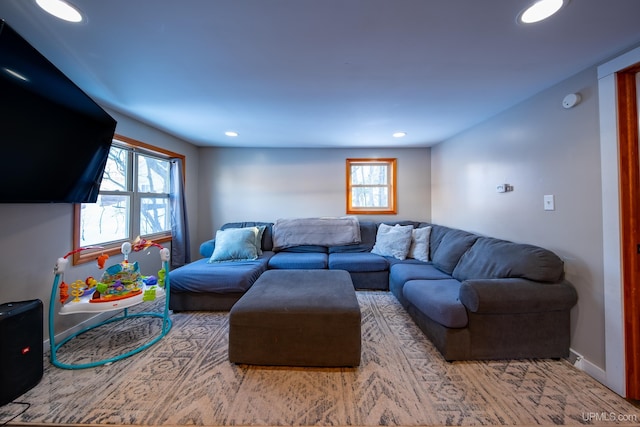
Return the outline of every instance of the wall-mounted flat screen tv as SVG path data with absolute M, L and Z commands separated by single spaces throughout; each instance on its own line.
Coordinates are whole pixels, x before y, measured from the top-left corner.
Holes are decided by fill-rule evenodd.
M 96 201 L 110 147 L 117 122 L 85 93 L 4 21 L 0 19 L 0 144 L 3 161 L 0 167 L 0 203 L 92 203 Z

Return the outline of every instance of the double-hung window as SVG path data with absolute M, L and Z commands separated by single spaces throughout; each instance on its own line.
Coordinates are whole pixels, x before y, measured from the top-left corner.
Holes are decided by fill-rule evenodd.
M 396 214 L 396 158 L 384 158 L 380 159 L 346 159 L 347 187 L 347 214 Z
M 96 259 L 96 253 L 118 253 L 122 243 L 135 240 L 138 236 L 156 242 L 165 242 L 171 239 L 170 184 L 170 158 L 174 154 L 125 137 L 116 136 L 112 144 L 103 176 L 97 202 L 77 204 L 75 208 L 74 239 L 74 249 L 80 248 L 95 247 L 75 254 L 74 263 L 89 261 Z

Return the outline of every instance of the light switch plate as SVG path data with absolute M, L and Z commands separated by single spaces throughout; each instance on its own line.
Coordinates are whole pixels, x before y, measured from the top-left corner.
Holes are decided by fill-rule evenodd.
M 554 195 L 544 195 L 544 210 L 552 211 L 555 210 L 555 204 Z

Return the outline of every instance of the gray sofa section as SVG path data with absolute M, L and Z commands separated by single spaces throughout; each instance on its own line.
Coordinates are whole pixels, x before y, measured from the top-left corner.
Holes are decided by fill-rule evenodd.
M 447 360 L 522 358 L 559 358 L 568 356 L 570 341 L 570 311 L 577 301 L 577 294 L 574 287 L 564 279 L 563 261 L 552 252 L 535 246 L 515 243 L 488 237 L 473 236 L 434 226 L 435 235 L 444 234 L 432 253 L 432 265 L 396 264 L 391 267 L 390 289 Z M 457 243 L 453 245 L 450 236 L 458 235 Z M 464 246 L 469 246 L 463 251 L 459 250 Z
M 225 224 L 222 229 L 266 225 L 262 241 L 262 254 L 257 260 L 212 264 L 205 262 L 213 251 L 214 240 L 206 242 L 200 247 L 203 259 L 170 272 L 171 295 L 170 306 L 174 311 L 191 310 L 229 310 L 263 272 L 269 269 L 331 269 L 348 271 L 356 289 L 390 291 L 447 360 L 526 358 L 559 358 L 568 356 L 570 339 L 570 311 L 577 301 L 577 295 L 573 286 L 564 279 L 564 263 L 556 254 L 543 248 L 477 235 L 466 231 L 433 224 L 405 221 L 390 223 L 420 227 L 431 226 L 429 262 L 412 259 L 401 260 L 372 253 L 379 222 L 360 221 L 361 243 L 332 247 L 301 246 L 274 252 L 271 237 L 271 223 L 250 222 Z

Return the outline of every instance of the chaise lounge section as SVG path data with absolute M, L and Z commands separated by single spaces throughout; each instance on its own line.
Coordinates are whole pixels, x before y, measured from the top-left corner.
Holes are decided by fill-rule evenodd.
M 359 221 L 359 240 L 346 244 L 327 246 L 312 244 L 274 249 L 274 223 L 264 222 L 227 223 L 220 229 L 264 227 L 260 243 L 262 253 L 256 259 L 209 263 L 216 241 L 212 240 L 201 244 L 201 254 L 204 258 L 170 272 L 171 293 L 170 308 L 175 311 L 192 310 L 229 310 L 265 271 L 276 269 L 323 269 L 348 271 L 355 289 L 390 291 L 434 344 L 446 360 L 533 358 L 560 358 L 569 356 L 570 334 L 570 311 L 577 301 L 577 294 L 573 286 L 564 279 L 564 263 L 555 253 L 539 247 L 506 241 L 434 224 L 410 221 L 384 222 Z M 420 245 L 423 253 L 413 251 Z
M 274 255 L 272 243 L 271 230 L 272 223 L 252 222 L 238 222 L 225 224 L 221 230 L 236 228 L 265 227 L 261 240 L 261 254 L 254 260 L 247 260 L 227 262 L 209 263 L 215 248 L 215 238 L 204 242 L 200 246 L 200 254 L 202 258 L 170 272 L 171 287 L 170 294 L 170 309 L 176 312 L 183 311 L 229 311 L 268 267 L 269 260 Z

